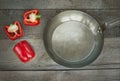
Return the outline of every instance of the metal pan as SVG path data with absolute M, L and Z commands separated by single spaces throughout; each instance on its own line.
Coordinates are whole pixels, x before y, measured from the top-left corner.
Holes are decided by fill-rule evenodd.
M 61 65 L 72 68 L 76 68 L 84 66 L 89 64 L 95 60 L 99 55 L 102 49 L 104 40 L 103 35 L 102 29 L 101 28 L 99 24 L 94 18 L 87 14 L 83 12 L 74 10 L 68 10 L 70 11 L 66 11 L 62 12 L 56 16 L 51 20 L 50 25 L 49 23 L 45 29 L 44 34 L 44 44 L 47 51 L 50 57 L 56 62 Z

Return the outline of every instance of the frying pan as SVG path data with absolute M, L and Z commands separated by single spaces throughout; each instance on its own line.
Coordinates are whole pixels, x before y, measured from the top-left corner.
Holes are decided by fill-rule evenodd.
M 61 12 L 60 14 L 56 15 L 46 27 L 44 33 L 44 44 L 47 51 L 50 57 L 56 62 L 61 65 L 66 66 L 64 67 L 74 68 L 78 68 L 89 64 L 93 62 L 99 55 L 102 49 L 104 41 L 103 33 L 102 29 L 99 24 L 94 18 L 87 14 L 81 11 L 73 10 L 69 10 L 67 11 Z

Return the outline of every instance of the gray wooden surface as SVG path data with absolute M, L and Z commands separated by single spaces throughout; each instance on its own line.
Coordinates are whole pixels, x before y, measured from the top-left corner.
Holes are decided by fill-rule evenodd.
M 118 0 L 33 0 L 35 1 L 31 0 L 0 0 L 0 9 L 28 9 L 32 8 L 43 9 L 66 9 L 64 8 L 69 9 L 116 9 L 120 8 L 120 1 Z
M 105 40 L 103 50 L 98 58 L 91 64 L 85 67 L 80 68 L 76 69 L 72 68 L 66 68 L 57 64 L 48 56 L 43 44 L 43 33 L 45 26 L 50 19 L 57 14 L 62 11 L 69 9 L 77 9 L 85 12 L 91 15 L 96 19 L 97 19 L 101 26 L 103 26 L 104 22 L 111 23 L 111 21 L 116 20 L 119 16 L 120 18 L 120 0 L 43 0 L 36 0 L 27 2 L 28 0 L 21 1 L 15 0 L 0 0 L 0 71 L 0 81 L 52 81 L 120 81 L 120 26 L 119 24 L 113 27 L 114 28 L 109 28 L 104 32 Z M 32 28 L 26 27 L 22 24 L 22 26 L 24 30 L 24 35 L 22 38 L 15 41 L 14 42 L 9 40 L 6 36 L 3 31 L 3 26 L 7 24 L 9 24 L 16 20 L 18 20 L 22 23 L 22 14 L 26 9 L 30 9 L 31 8 L 38 8 L 42 16 L 41 19 L 41 23 L 38 27 Z M 28 40 L 35 50 L 36 54 L 36 56 L 32 61 L 27 64 L 23 64 L 16 58 L 15 54 L 11 51 L 14 44 L 21 40 L 24 39 Z M 7 71 L 9 70 L 15 70 L 11 71 Z M 18 70 L 20 71 L 15 71 L 16 70 Z

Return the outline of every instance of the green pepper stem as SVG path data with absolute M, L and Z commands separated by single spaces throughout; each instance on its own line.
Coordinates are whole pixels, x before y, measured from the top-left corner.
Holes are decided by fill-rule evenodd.
M 10 26 L 13 26 L 15 24 L 10 24 Z
M 40 18 L 42 16 L 40 15 L 36 15 L 36 18 Z

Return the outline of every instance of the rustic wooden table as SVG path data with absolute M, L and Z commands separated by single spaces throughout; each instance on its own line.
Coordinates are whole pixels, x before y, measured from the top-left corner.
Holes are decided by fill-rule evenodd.
M 30 1 L 26 0 L 22 1 L 14 0 L 0 0 L 0 52 L 0 81 L 16 81 L 14 80 L 21 81 L 72 81 L 120 81 L 120 25 L 119 23 L 112 28 L 107 28 L 104 32 L 104 34 L 105 40 L 103 49 L 99 57 L 91 64 L 87 66 L 80 68 L 74 69 L 76 68 L 67 68 L 59 65 L 54 62 L 48 55 L 44 47 L 43 40 L 43 35 L 44 29 L 48 21 L 52 18 L 57 14 L 63 11 L 70 9 L 75 9 L 83 11 L 89 14 L 95 18 L 101 25 L 102 27 L 105 22 L 110 23 L 118 18 L 120 18 L 120 0 L 43 0 L 38 0 Z M 24 30 L 24 36 L 21 38 L 15 41 L 10 41 L 6 36 L 3 31 L 3 26 L 11 23 L 15 21 L 15 20 L 19 20 L 22 23 L 22 14 L 25 10 L 32 9 L 30 8 L 35 8 L 39 9 L 40 12 L 42 17 L 41 18 L 41 23 L 39 26 L 32 28 L 26 27 L 22 24 L 22 26 Z M 23 64 L 17 59 L 15 55 L 12 51 L 12 47 L 19 41 L 24 39 L 28 40 L 35 50 L 36 54 L 36 56 L 32 61 L 27 64 Z M 116 21 L 120 23 L 120 20 Z

